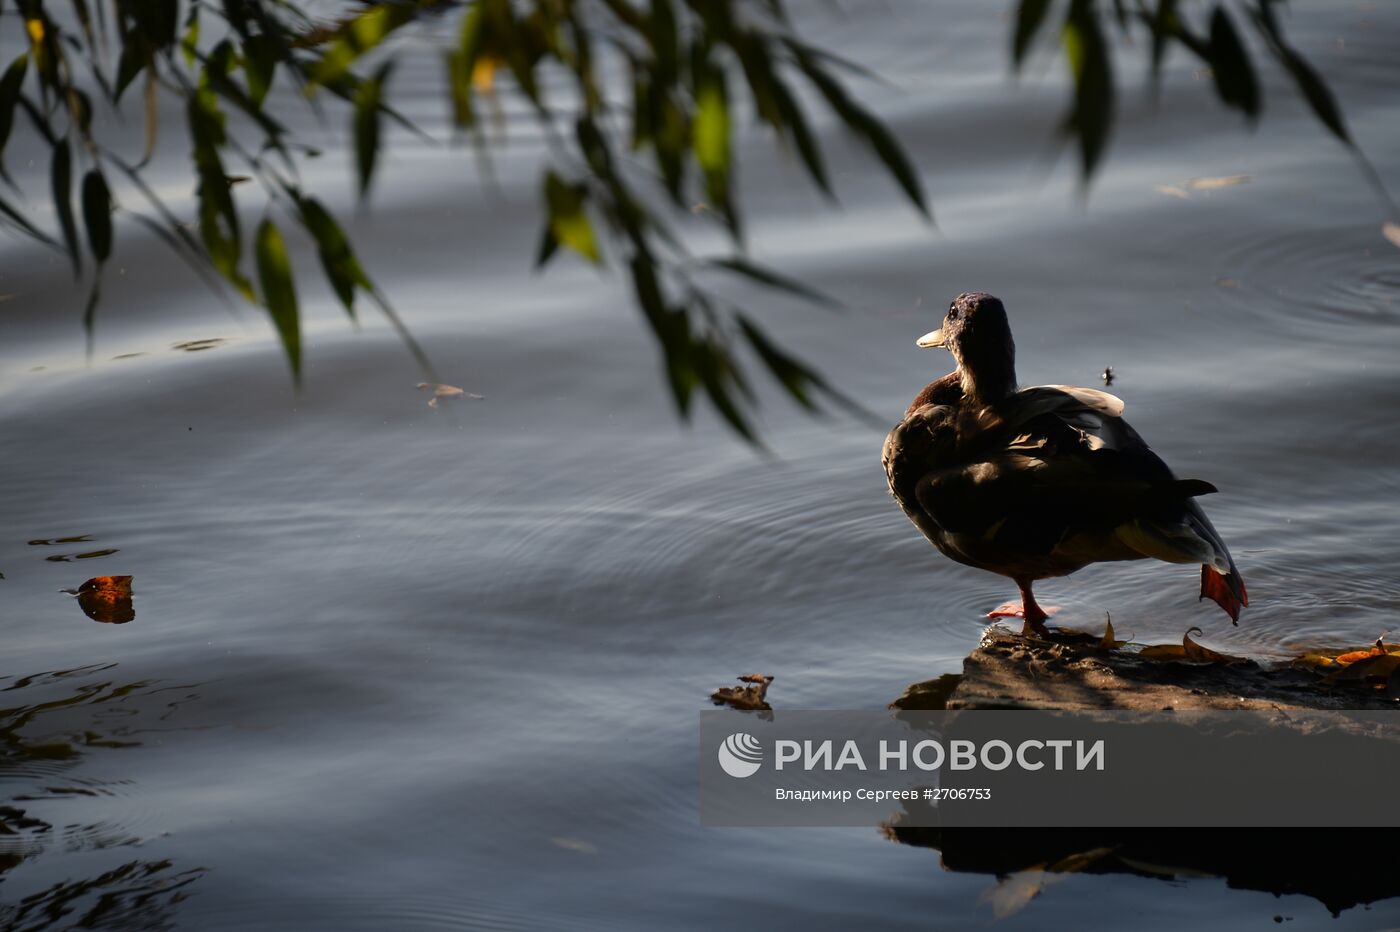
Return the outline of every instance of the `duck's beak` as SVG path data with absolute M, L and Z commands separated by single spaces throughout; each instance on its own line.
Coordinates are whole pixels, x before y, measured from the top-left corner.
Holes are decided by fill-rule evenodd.
M 940 329 L 928 333 L 924 335 L 917 340 L 917 346 L 924 348 L 931 348 L 946 347 L 945 333 Z

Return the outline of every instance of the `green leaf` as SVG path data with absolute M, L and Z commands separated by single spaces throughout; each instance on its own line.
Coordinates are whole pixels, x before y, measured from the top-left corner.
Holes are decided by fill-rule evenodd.
M 1169 42 L 1173 35 L 1185 33 L 1180 25 L 1176 12 L 1177 0 L 1158 0 L 1157 10 L 1150 15 L 1143 14 L 1152 35 L 1151 58 L 1151 73 L 1154 87 L 1160 83 L 1161 72 Z M 1184 40 L 1189 47 L 1192 42 Z
M 1089 0 L 1075 0 L 1065 24 L 1062 39 L 1075 83 L 1074 103 L 1067 121 L 1067 129 L 1077 136 L 1081 154 L 1082 177 L 1087 180 L 1094 172 L 1105 150 L 1113 115 L 1113 82 L 1107 47 L 1098 22 L 1095 5 Z
M 1217 92 L 1223 102 L 1242 111 L 1250 118 L 1257 117 L 1260 110 L 1260 92 L 1248 54 L 1229 16 L 1223 7 L 1217 7 L 1212 15 L 1209 49 L 1209 58 Z
M 195 6 L 190 11 L 187 21 L 187 27 L 181 41 L 181 52 L 187 68 L 193 68 L 198 52 L 200 32 L 199 7 Z
M 72 261 L 75 276 L 81 274 L 81 254 L 79 250 L 77 233 L 72 204 L 72 182 L 71 151 L 68 139 L 65 137 L 55 146 L 51 161 L 51 185 L 55 208 L 59 221 L 67 251 Z
M 266 35 L 259 34 L 250 36 L 243 42 L 242 48 L 249 99 L 254 106 L 260 108 L 271 86 L 278 59 L 278 50 L 274 41 Z
M 90 249 L 99 264 L 106 262 L 110 255 L 112 244 L 112 203 L 109 188 L 100 170 L 92 169 L 85 175 L 82 191 L 82 207 Z
M 544 192 L 549 218 L 549 228 L 557 242 L 571 249 L 595 264 L 601 261 L 595 235 L 585 209 L 587 198 L 587 189 L 584 185 L 567 183 L 550 170 L 545 177 Z
M 0 176 L 9 180 L 3 164 L 3 153 L 13 126 L 14 112 L 27 71 L 28 57 L 27 53 L 21 53 L 9 66 L 0 82 Z
M 931 217 L 917 172 L 900 145 L 878 119 L 850 98 L 838 82 L 821 68 L 814 56 L 797 44 L 787 43 L 796 56 L 799 67 L 849 129 L 864 139 L 910 200 L 925 217 Z
M 257 229 L 255 246 L 258 275 L 263 297 L 290 363 L 294 379 L 299 381 L 301 372 L 301 338 L 296 291 L 289 259 L 281 233 L 271 219 L 265 219 Z
M 338 223 L 318 200 L 295 196 L 303 224 L 316 241 L 323 269 L 337 296 L 351 318 L 355 317 L 354 301 L 357 288 L 372 292 L 373 287 L 352 248 L 348 238 Z
M 538 270 L 544 267 L 557 251 L 560 244 L 553 231 L 552 224 L 546 223 L 542 231 L 540 241 L 537 250 L 534 268 Z
M 822 380 L 818 374 L 781 349 L 773 342 L 751 321 L 743 315 L 738 315 L 737 320 L 745 336 L 765 366 L 797 403 L 809 410 L 817 410 L 817 405 L 810 389 L 822 387 Z
M 727 257 L 708 261 L 710 266 L 727 270 L 770 288 L 786 292 L 797 297 L 837 310 L 843 309 L 844 305 L 833 297 L 794 279 L 782 275 L 738 257 Z
M 386 62 L 372 77 L 361 82 L 355 94 L 353 124 L 360 197 L 365 197 L 372 181 L 381 141 L 381 125 L 380 114 L 382 106 L 384 85 L 392 70 L 392 62 Z
M 663 297 L 657 277 L 654 261 L 647 254 L 640 254 L 631 259 L 630 268 L 633 281 L 634 294 L 650 326 L 661 344 L 668 381 L 676 407 L 681 416 L 688 419 L 693 391 L 700 380 L 694 362 L 694 346 L 686 316 L 670 308 Z
M 1340 108 L 1330 89 L 1309 63 L 1285 42 L 1271 13 L 1262 14 L 1256 13 L 1254 18 L 1275 57 L 1294 80 L 1313 113 L 1332 134 L 1349 146 L 1355 147 Z M 1269 9 L 1264 3 L 1264 11 Z
M 123 47 L 118 66 L 114 89 L 114 102 L 119 102 L 126 89 L 143 69 L 155 67 L 154 60 L 146 50 L 138 35 L 123 36 Z
M 830 198 L 834 196 L 819 145 L 810 130 L 799 104 L 781 79 L 775 76 L 772 88 L 775 101 L 785 129 L 796 147 L 809 175 L 823 193 Z
M 344 76 L 360 57 L 380 44 L 392 33 L 414 19 L 418 5 L 410 3 L 385 2 L 370 6 L 341 27 L 327 52 L 311 67 L 309 78 L 311 87 L 328 84 Z
M 651 0 L 651 14 L 647 21 L 648 35 L 655 58 L 655 76 L 658 84 L 664 87 L 669 87 L 675 83 L 678 75 L 679 51 L 679 34 L 675 12 L 672 0 Z
M 1013 63 L 1018 69 L 1023 62 L 1031 44 L 1043 25 L 1051 4 L 1051 0 L 1020 0 L 1017 11 L 1016 22 L 1013 34 Z
M 718 206 L 726 202 L 728 197 L 728 176 L 730 164 L 730 119 L 727 93 L 723 71 L 709 66 L 699 78 L 695 93 L 695 115 L 692 129 L 694 154 L 706 178 L 707 194 Z

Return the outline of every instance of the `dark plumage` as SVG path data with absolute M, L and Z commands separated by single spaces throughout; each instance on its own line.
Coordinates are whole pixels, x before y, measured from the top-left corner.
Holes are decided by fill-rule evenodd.
M 1014 579 L 1021 591 L 1027 626 L 1043 633 L 1045 616 L 1030 592 L 1034 580 L 1069 574 L 1093 562 L 1153 558 L 1172 563 L 1202 563 L 1201 598 L 1211 597 L 1237 624 L 1240 608 L 1248 603 L 1243 581 L 1226 547 L 1194 498 L 1217 490 L 1201 480 L 1179 480 L 1122 417 L 1123 403 L 1112 395 L 1092 389 L 1058 385 L 1016 389 L 1014 344 L 1002 302 L 986 293 L 962 293 L 952 302 L 942 328 L 919 339 L 919 346 L 948 348 L 958 368 L 924 387 L 884 443 L 883 460 L 891 492 L 912 522 L 946 557 Z

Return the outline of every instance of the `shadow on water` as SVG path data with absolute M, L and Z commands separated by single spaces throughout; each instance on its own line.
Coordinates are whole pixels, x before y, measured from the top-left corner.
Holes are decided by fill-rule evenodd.
M 1003 917 L 1021 910 L 1046 887 L 1072 874 L 1153 878 L 1172 883 L 1191 878 L 1210 877 L 1224 879 L 1230 888 L 1284 895 L 1302 895 L 1316 899 L 1335 916 L 1352 907 L 1400 896 L 1400 878 L 1389 861 L 1374 854 L 1375 834 L 1351 829 L 1278 829 L 990 828 L 944 828 L 901 826 L 897 818 L 880 829 L 887 838 L 900 844 L 936 849 L 945 871 L 994 875 L 999 881 L 988 897 L 995 913 Z M 942 710 L 962 676 L 948 673 L 936 679 L 910 685 L 890 707 L 901 710 Z
M 98 665 L 15 678 L 0 677 L 0 896 L 0 931 L 9 932 L 63 928 L 97 928 L 119 930 L 159 930 L 173 928 L 175 908 L 188 896 L 187 888 L 207 872 L 203 867 L 183 868 L 168 859 L 120 858 L 93 875 L 47 882 L 43 875 L 56 869 L 50 860 L 70 857 L 75 853 L 139 847 L 145 841 L 127 825 L 107 818 L 86 825 L 52 821 L 75 799 L 120 796 L 130 781 L 93 778 L 82 773 L 84 763 L 96 755 L 140 747 L 148 736 L 178 730 L 170 721 L 181 706 L 198 698 L 195 687 L 144 680 L 122 682 L 110 676 L 116 664 Z M 27 878 L 32 891 L 15 897 L 10 890 L 30 868 L 41 879 Z

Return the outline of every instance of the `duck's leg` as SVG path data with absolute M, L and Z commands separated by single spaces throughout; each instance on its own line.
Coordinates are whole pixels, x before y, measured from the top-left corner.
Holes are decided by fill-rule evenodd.
M 1016 580 L 1022 596 L 1023 615 L 1025 624 L 1022 635 L 1027 636 L 1033 634 L 1041 636 L 1049 635 L 1044 623 L 1048 617 L 1048 613 L 1040 607 L 1034 598 L 1032 591 L 1032 580 Z
M 986 614 L 986 618 L 1023 617 L 1026 623 L 1025 634 L 1033 633 L 1042 635 L 1046 634 L 1045 620 L 1059 608 L 1052 606 L 1043 609 L 1035 600 L 1031 590 L 1033 580 L 1016 580 L 1022 599 L 1018 602 L 1007 602 Z

